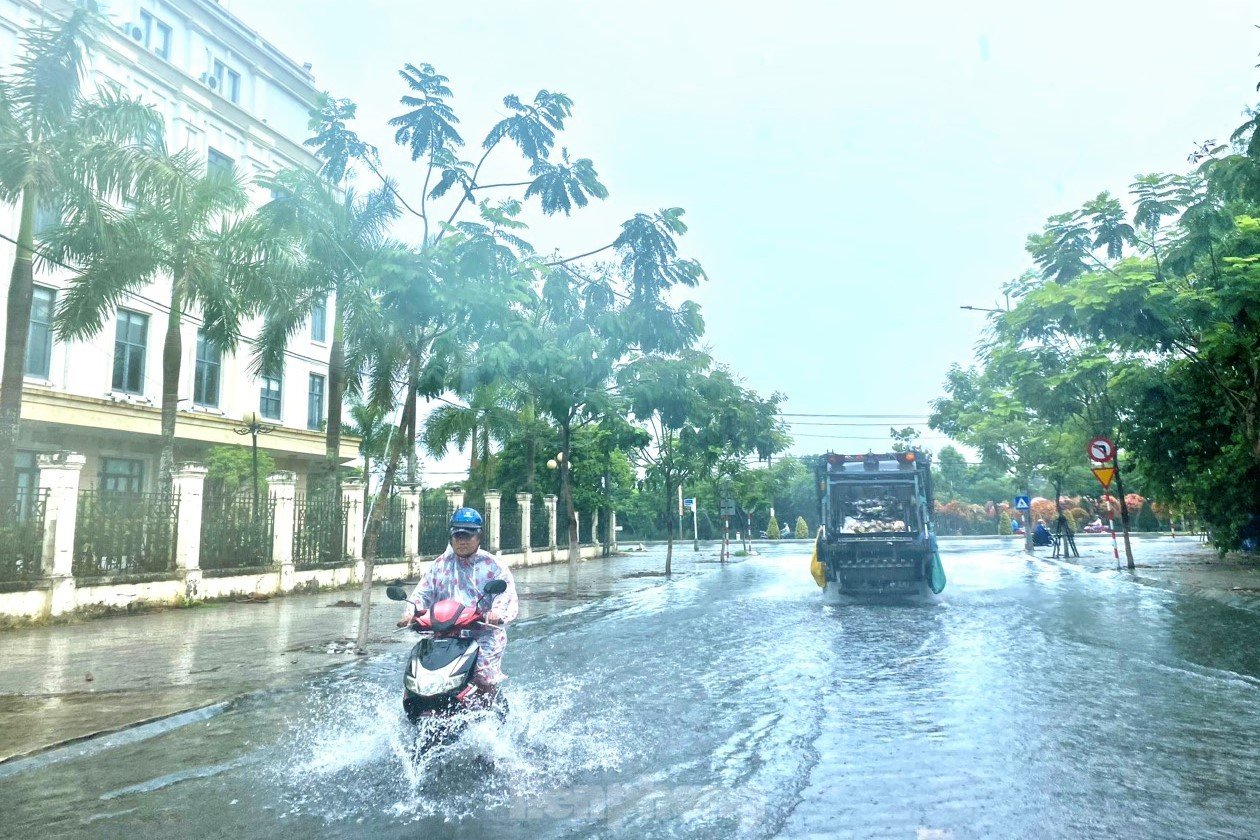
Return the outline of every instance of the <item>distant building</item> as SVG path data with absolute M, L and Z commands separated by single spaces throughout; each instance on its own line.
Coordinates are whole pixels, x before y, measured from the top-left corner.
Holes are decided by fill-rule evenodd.
M 295 166 L 315 167 L 316 159 L 301 145 L 318 92 L 309 68 L 289 59 L 213 0 L 115 0 L 108 9 L 112 23 L 91 56 L 91 77 L 114 82 L 153 105 L 164 116 L 170 149 L 193 149 L 211 165 L 234 165 L 248 175 Z M 114 490 L 152 490 L 157 466 L 161 388 L 161 355 L 170 289 L 156 285 L 125 300 L 103 331 L 89 340 L 64 343 L 53 339 L 52 312 L 69 272 L 38 273 L 30 328 L 19 464 L 22 484 L 35 480 L 35 453 L 66 448 L 88 456 L 80 486 Z M 245 340 L 232 354 L 205 342 L 195 319 L 184 318 L 182 375 L 177 432 L 177 461 L 202 460 L 213 445 L 241 445 L 241 418 L 255 410 L 276 430 L 258 440 L 280 468 L 297 472 L 302 483 L 323 464 L 330 316 L 326 307 L 292 339 L 282 370 L 260 379 L 247 372 L 250 344 Z M 9 72 L 25 29 L 46 21 L 69 4 L 55 0 L 0 0 L 0 72 Z M 6 291 L 15 246 L 0 239 L 0 290 Z M 19 220 L 16 207 L 0 205 L 0 232 L 16 238 Z M 357 439 L 342 442 L 343 460 L 357 457 Z M 258 322 L 244 327 L 246 340 L 258 334 Z M 262 203 L 270 197 L 256 188 L 255 202 Z

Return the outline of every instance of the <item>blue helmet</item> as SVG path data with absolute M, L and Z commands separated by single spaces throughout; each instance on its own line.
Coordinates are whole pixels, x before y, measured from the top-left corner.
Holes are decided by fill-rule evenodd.
M 478 534 L 483 530 L 483 518 L 477 510 L 467 507 L 461 507 L 454 511 L 451 517 L 449 525 L 452 534 L 458 531 L 463 531 Z

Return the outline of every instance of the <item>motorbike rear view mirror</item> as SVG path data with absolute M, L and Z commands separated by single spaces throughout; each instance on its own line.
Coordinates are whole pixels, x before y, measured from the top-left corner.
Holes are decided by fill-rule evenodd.
M 387 587 L 386 591 L 386 595 L 390 600 L 399 601 L 406 601 L 408 597 L 406 590 L 403 586 L 397 585 L 392 585 Z
M 488 596 L 496 596 L 506 591 L 507 587 L 507 581 L 500 579 L 495 579 L 487 582 L 482 592 Z

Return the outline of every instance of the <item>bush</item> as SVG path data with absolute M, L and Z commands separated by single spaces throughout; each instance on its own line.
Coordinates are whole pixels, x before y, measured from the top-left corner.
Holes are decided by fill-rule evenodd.
M 795 526 L 794 531 L 795 537 L 799 539 L 807 539 L 810 535 L 809 528 L 804 518 L 798 515 Z
M 1091 521 L 1093 518 L 1089 512 L 1080 507 L 1075 507 L 1064 511 L 1066 517 L 1067 517 L 1072 528 L 1073 532 L 1079 532 L 1084 525 Z
M 1152 510 L 1152 506 L 1148 504 L 1142 506 L 1135 519 L 1134 525 L 1136 530 L 1141 531 L 1157 531 L 1162 530 L 1162 526 Z
M 229 446 L 213 447 L 208 454 L 206 485 L 209 492 L 231 495 L 249 490 L 253 470 L 251 448 L 247 446 Z M 275 463 L 272 456 L 262 451 L 258 451 L 258 488 L 260 495 L 265 494 L 267 489 L 266 478 L 275 471 Z
M 769 539 L 776 540 L 781 537 L 781 531 L 776 517 L 771 516 L 767 528 L 767 534 Z
M 998 533 L 1001 535 L 1009 535 L 1013 532 L 1011 526 L 1012 518 L 1008 510 L 1002 510 L 999 516 L 998 525 Z

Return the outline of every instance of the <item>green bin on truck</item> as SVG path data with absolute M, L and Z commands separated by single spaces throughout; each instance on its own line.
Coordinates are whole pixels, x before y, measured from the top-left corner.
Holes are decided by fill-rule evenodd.
M 817 476 L 821 527 L 817 536 L 815 577 L 830 595 L 863 595 L 940 593 L 946 585 L 931 514 L 934 508 L 930 457 L 925 453 L 915 450 L 899 453 L 852 455 L 829 453 L 818 461 Z

